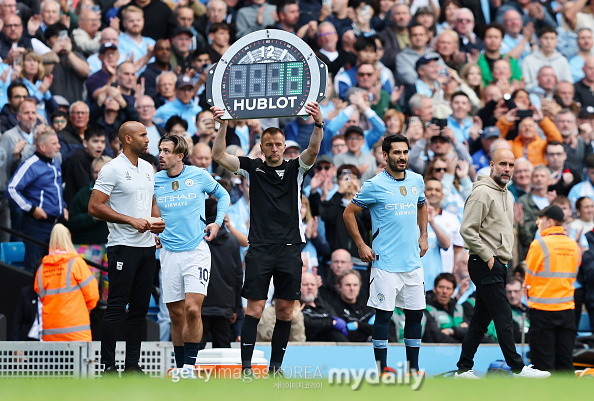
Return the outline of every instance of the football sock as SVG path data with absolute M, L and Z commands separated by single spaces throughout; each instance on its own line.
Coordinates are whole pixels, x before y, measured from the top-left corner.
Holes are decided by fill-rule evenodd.
M 182 368 L 184 364 L 185 354 L 185 350 L 184 346 L 174 346 L 174 353 L 176 365 L 177 368 Z
M 200 343 L 186 342 L 185 344 L 184 342 L 185 355 L 184 360 L 184 364 L 187 365 L 195 366 L 197 355 L 197 354 L 199 350 Z
M 404 309 L 405 317 L 404 342 L 405 343 L 407 360 L 409 364 L 409 369 L 417 371 L 419 370 L 418 362 L 419 352 L 421 344 L 422 328 L 421 322 L 423 315 L 423 310 L 410 310 Z
M 285 321 L 276 319 L 275 327 L 273 333 L 271 343 L 271 350 L 270 369 L 278 369 L 281 367 L 287 345 L 289 340 L 291 328 L 291 321 Z
M 251 368 L 251 364 L 252 356 L 256 340 L 257 334 L 257 327 L 260 320 L 246 314 L 242 325 L 241 332 L 241 351 L 242 369 Z
M 381 373 L 387 365 L 387 351 L 389 327 L 389 322 L 393 312 L 376 309 L 375 321 L 372 328 L 372 333 L 373 345 L 376 363 L 379 371 Z

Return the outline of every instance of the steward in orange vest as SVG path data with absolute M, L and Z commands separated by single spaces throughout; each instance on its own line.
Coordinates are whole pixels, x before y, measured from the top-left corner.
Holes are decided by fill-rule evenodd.
M 40 267 L 37 272 L 35 280 L 34 289 L 38 293 L 43 306 L 42 313 L 43 330 L 42 335 L 43 341 L 92 341 L 89 311 L 95 307 L 99 298 L 98 286 L 97 281 L 82 258 L 75 253 L 56 251 L 56 254 L 45 256 Z
M 581 256 L 577 243 L 566 235 L 562 226 L 564 215 L 562 209 L 554 204 L 536 213 L 538 228 L 542 238 L 536 239 L 532 242 L 527 257 L 526 283 L 528 304 L 531 309 L 530 315 L 531 319 L 529 338 L 532 362 L 537 369 L 574 371 L 572 354 L 576 331 L 574 293 L 574 284 L 581 261 Z

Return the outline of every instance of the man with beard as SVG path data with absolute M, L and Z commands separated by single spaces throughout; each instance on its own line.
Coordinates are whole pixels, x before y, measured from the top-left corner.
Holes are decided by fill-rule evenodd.
M 512 194 L 506 188 L 513 174 L 515 162 L 514 154 L 508 149 L 500 149 L 494 152 L 490 166 L 491 172 L 489 176 L 480 176 L 474 186 L 471 194 L 466 201 L 463 219 L 460 232 L 467 246 L 470 250 L 469 267 L 470 277 L 477 288 L 474 314 L 469 325 L 468 331 L 462 343 L 462 350 L 455 378 L 479 379 L 472 370 L 474 356 L 491 320 L 494 322 L 499 343 L 507 363 L 516 377 L 537 378 L 545 378 L 550 376 L 549 372 L 541 371 L 525 365 L 521 356 L 516 352 L 512 329 L 513 323 L 510 305 L 505 293 L 505 283 L 507 275 L 507 264 L 512 258 L 512 251 L 514 243 L 513 226 L 514 220 L 513 209 L 514 203 Z
M 425 255 L 428 248 L 427 227 L 428 220 L 423 178 L 421 175 L 407 170 L 408 166 L 410 144 L 407 138 L 401 135 L 393 135 L 385 137 L 382 144 L 383 157 L 387 165 L 384 171 L 367 181 L 345 209 L 344 218 L 348 230 L 358 248 L 360 257 L 363 262 L 372 263 L 370 279 L 370 296 L 367 305 L 376 309 L 375 321 L 372 330 L 375 359 L 381 374 L 395 371 L 387 366 L 387 349 L 390 319 L 396 306 L 403 309 L 405 316 L 405 327 L 404 332 L 407 360 L 411 371 L 419 371 L 418 359 L 422 330 L 421 321 L 426 304 L 424 290 L 424 274 L 420 258 Z M 373 249 L 366 245 L 359 231 L 355 216 L 365 208 L 370 208 L 374 240 L 372 245 Z

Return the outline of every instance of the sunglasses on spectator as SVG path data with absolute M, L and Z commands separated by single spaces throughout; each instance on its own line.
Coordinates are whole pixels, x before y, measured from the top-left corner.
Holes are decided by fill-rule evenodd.
M 326 171 L 331 170 L 329 169 L 333 166 L 329 165 L 320 166 L 319 165 L 314 168 L 318 171 L 321 171 L 322 169 Z
M 433 171 L 438 173 L 442 172 L 446 172 L 448 170 L 445 168 L 434 168 Z

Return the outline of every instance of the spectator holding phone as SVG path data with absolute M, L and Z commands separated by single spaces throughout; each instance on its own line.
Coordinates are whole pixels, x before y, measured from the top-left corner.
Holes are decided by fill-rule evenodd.
M 509 111 L 505 114 L 497 121 L 496 126 L 501 130 L 501 136 L 509 141 L 512 147 L 512 151 L 516 158 L 525 157 L 530 161 L 533 166 L 546 163 L 545 156 L 544 158 L 547 141 L 563 141 L 561 134 L 553 122 L 534 106 L 530 104 L 528 93 L 524 90 L 517 90 L 510 98 L 509 94 L 503 95 Z M 511 138 L 510 131 L 517 126 L 517 136 Z M 544 132 L 546 139 L 541 139 L 539 135 L 539 127 Z

